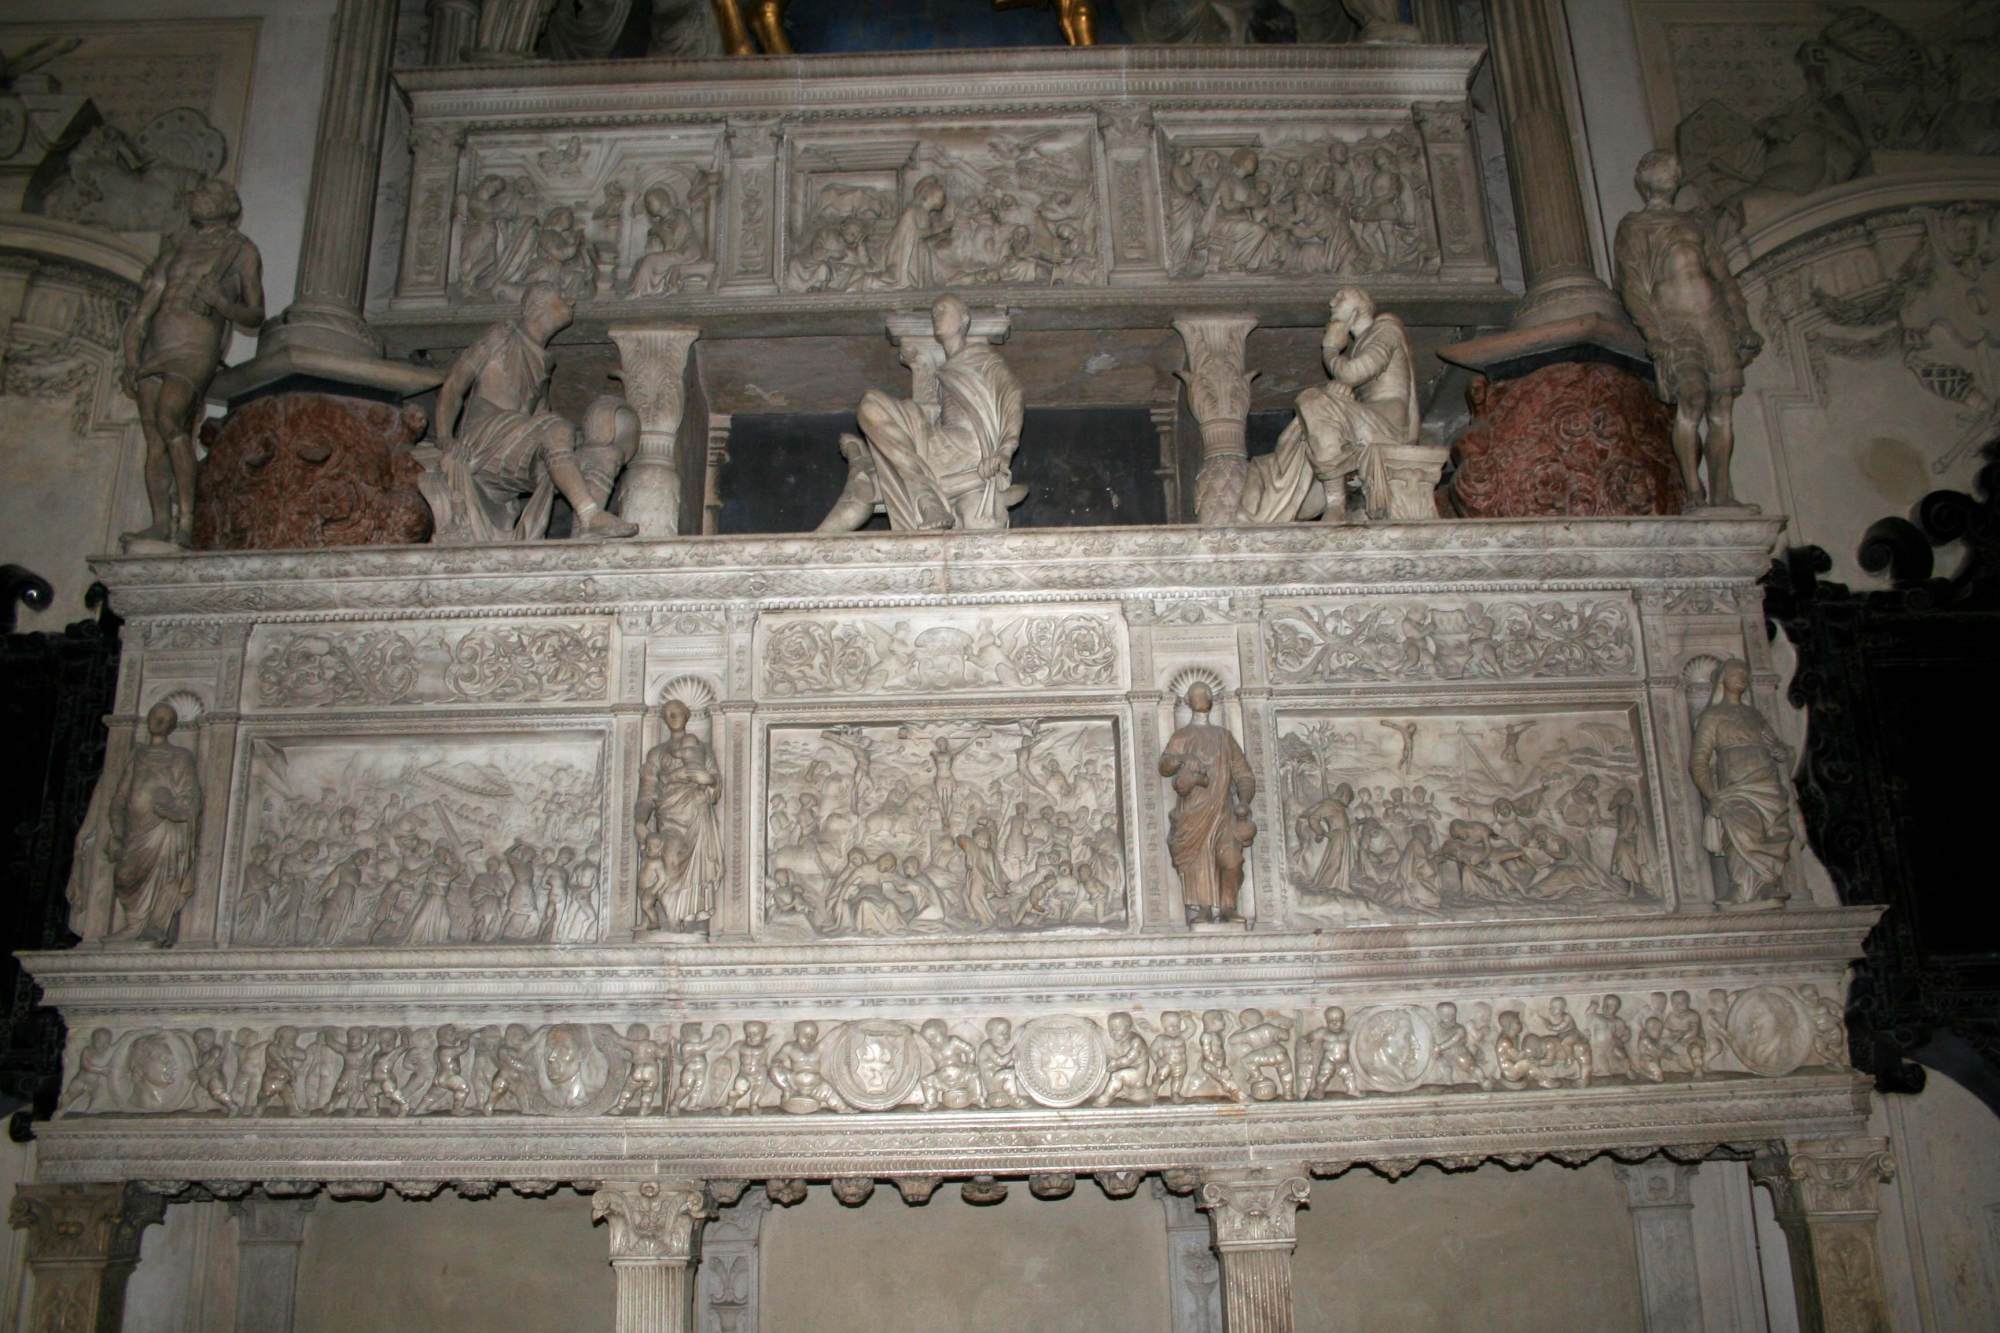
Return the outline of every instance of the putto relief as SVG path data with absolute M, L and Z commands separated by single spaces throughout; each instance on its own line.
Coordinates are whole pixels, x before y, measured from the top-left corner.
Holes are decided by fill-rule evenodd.
M 1435 272 L 1441 261 L 1423 141 L 1412 125 L 1359 137 L 1304 135 L 1275 139 L 1184 130 L 1173 131 L 1162 151 L 1169 270 L 1182 278 Z
M 1634 715 L 1624 708 L 1511 713 L 1280 714 L 1277 782 L 1284 814 L 1286 859 L 1301 922 L 1322 925 L 1658 912 L 1670 905 Z
M 603 804 L 602 745 L 596 737 L 554 736 L 503 739 L 407 738 L 392 740 L 258 739 L 250 745 L 242 852 L 231 901 L 234 943 L 288 946 L 432 946 L 475 943 L 585 943 L 600 939 Z
M 889 292 L 992 285 L 1059 286 L 1102 285 L 1105 267 L 1100 247 L 1092 127 L 1055 125 L 1010 132 L 943 129 L 926 133 L 921 142 L 908 137 L 828 140 L 798 144 L 792 157 L 785 287 L 798 292 Z
M 927 696 L 942 693 L 1107 689 L 1122 686 L 1121 626 L 1108 613 L 1021 613 L 999 611 L 907 617 L 768 617 L 762 625 L 761 690 L 769 698 L 797 698 L 851 695 Z
M 1745 1080 L 1849 1065 L 1839 996 L 1807 982 L 1558 995 L 1482 993 L 1419 1003 L 1398 1001 L 959 1017 L 875 1017 L 662 1024 L 526 1023 L 99 1029 L 73 1033 L 60 1114 L 374 1118 L 501 1116 L 547 1117 L 792 1115 L 1268 1104 Z
M 924 935 L 1121 927 L 1127 922 L 1128 899 L 1116 724 L 1106 719 L 1031 719 L 772 728 L 769 733 L 763 886 L 765 934 L 779 938 Z
M 1268 616 L 1266 639 L 1274 684 L 1298 684 L 1351 682 L 1564 679 L 1636 675 L 1640 666 L 1636 614 L 1624 597 L 1581 598 L 1507 597 L 1485 598 L 1427 597 L 1420 601 L 1369 599 L 1274 605 Z

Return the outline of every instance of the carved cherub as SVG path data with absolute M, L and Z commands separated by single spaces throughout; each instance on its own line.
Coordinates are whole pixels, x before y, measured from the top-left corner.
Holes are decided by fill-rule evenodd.
M 805 1113 L 820 1109 L 842 1112 L 853 1110 L 825 1079 L 820 1067 L 821 1057 L 819 1025 L 810 1019 L 794 1023 L 792 1039 L 782 1045 L 772 1058 L 771 1079 L 783 1092 L 782 1109 L 790 1113 Z
M 1662 1018 L 1649 1016 L 1642 1023 L 1632 1042 L 1632 1068 L 1639 1075 L 1656 1084 L 1664 1080 L 1665 1028 Z
M 1493 1082 L 1481 1068 L 1471 1043 L 1468 1028 L 1459 1021 L 1456 1003 L 1444 1000 L 1435 1006 L 1436 1044 L 1433 1057 L 1434 1065 L 1447 1085 L 1474 1083 L 1488 1090 Z
M 1294 1070 L 1291 1051 L 1293 1030 L 1291 1024 L 1275 1016 L 1267 1016 L 1261 1009 L 1247 1008 L 1238 1015 L 1239 1027 L 1233 1038 L 1239 1066 L 1253 1098 L 1260 1101 L 1293 1098 Z
M 762 1099 L 767 1088 L 771 1086 L 767 1024 L 757 1020 L 746 1020 L 743 1025 L 743 1034 L 733 1051 L 737 1068 L 725 1101 L 731 1114 L 741 1111 L 754 1115 L 762 1109 Z
M 1615 994 L 1609 994 L 1590 1001 L 1586 1007 L 1586 1016 L 1597 1039 L 1592 1045 L 1595 1063 L 1603 1074 L 1616 1077 L 1629 1077 L 1632 1072 L 1630 1046 L 1633 1031 L 1630 1023 L 1621 1016 L 1622 998 Z
M 670 1109 L 676 1112 L 688 1112 L 710 1109 L 708 1102 L 712 1058 L 729 1049 L 732 1035 L 727 1024 L 717 1024 L 707 1039 L 703 1038 L 702 1024 L 698 1022 L 682 1023 L 677 1050 L 678 1073 Z
M 1558 996 L 1550 1000 L 1545 1023 L 1548 1028 L 1547 1038 L 1553 1043 L 1552 1060 L 1571 1060 L 1581 1069 L 1576 1086 L 1588 1086 L 1592 1070 L 1592 1053 L 1590 1043 L 1568 1010 L 1566 998 Z
M 614 1032 L 603 1034 L 610 1043 L 626 1052 L 630 1065 L 624 1084 L 609 1114 L 621 1114 L 630 1106 L 636 1115 L 648 1115 L 657 1101 L 661 1111 L 665 1112 L 664 1072 L 669 1055 L 668 1044 L 654 1040 L 650 1029 L 646 1024 L 634 1023 L 623 1037 Z
M 225 1065 L 226 1053 L 213 1028 L 200 1028 L 193 1033 L 196 1056 L 194 1072 L 194 1084 L 225 1113 L 234 1115 L 240 1108 L 230 1090 Z
M 1150 1052 L 1153 1070 L 1152 1087 L 1155 1098 L 1181 1103 L 1191 1094 L 1188 1041 L 1189 1031 L 1185 1016 L 1179 1011 L 1169 1010 L 1162 1014 L 1160 1020 L 1160 1035 L 1154 1039 Z
M 1361 1096 L 1358 1075 L 1351 1058 L 1351 1037 L 1346 1028 L 1346 1014 L 1340 1006 L 1327 1006 L 1323 1012 L 1323 1026 L 1312 1033 L 1309 1039 L 1309 1049 L 1316 1051 L 1307 1096 L 1321 1098 L 1327 1096 L 1336 1080 L 1348 1096 Z
M 1843 1013 L 1839 1005 L 1821 993 L 1816 985 L 1807 982 L 1798 986 L 1798 993 L 1813 1016 L 1813 1057 L 1819 1064 L 1840 1068 L 1848 1063 L 1848 1052 Z
M 1229 1067 L 1226 1030 L 1227 1017 L 1223 1010 L 1213 1009 L 1204 1012 L 1197 1044 L 1197 1061 L 1200 1074 L 1233 1100 L 1240 1103 L 1250 1100 L 1233 1076 Z
M 108 1092 L 114 1034 L 107 1028 L 95 1028 L 86 1043 L 78 1050 L 78 1068 L 71 1078 L 60 1108 L 67 1114 L 83 1114 L 96 1110 L 96 1100 Z
M 1670 996 L 1667 1010 L 1662 1019 L 1664 1032 L 1663 1060 L 1684 1072 L 1699 1078 L 1705 1073 L 1707 1046 L 1702 1015 L 1692 1008 L 1690 991 L 1676 990 Z
M 1110 1040 L 1107 1083 L 1094 1102 L 1101 1107 L 1120 1101 L 1148 1105 L 1155 1099 L 1151 1087 L 1152 1074 L 1150 1053 L 1145 1039 L 1137 1030 L 1130 1014 L 1120 1012 L 1109 1014 L 1106 1024 Z
M 484 1111 L 489 1115 L 504 1109 L 525 1113 L 524 1092 L 534 1084 L 529 1047 L 531 1036 L 525 1025 L 515 1023 L 507 1026 L 495 1053 L 497 1068 L 490 1085 Z
M 430 1086 L 414 1107 L 412 1115 L 425 1115 L 446 1109 L 453 1115 L 465 1115 L 471 1092 L 466 1075 L 465 1063 L 472 1046 L 472 1031 L 445 1023 L 437 1029 L 433 1060 L 433 1078 Z
M 369 1062 L 369 1072 L 364 1091 L 375 1114 L 389 1116 L 402 1116 L 410 1113 L 410 1104 L 401 1087 L 400 1065 L 408 1047 L 408 1035 L 403 1029 L 385 1028 L 380 1032 L 375 1052 Z
M 295 1095 L 298 1069 L 305 1055 L 297 1044 L 297 1030 L 287 1026 L 278 1028 L 263 1052 L 264 1064 L 256 1098 L 257 1111 L 260 1116 L 279 1114 L 288 1116 L 297 1114 Z
M 951 1032 L 943 1020 L 931 1019 L 921 1023 L 920 1035 L 936 1061 L 934 1068 L 919 1080 L 924 1109 L 965 1109 L 977 1103 L 979 1089 L 977 1052 L 971 1043 Z
M 1016 1067 L 1016 1048 L 1011 1022 L 1004 1017 L 988 1019 L 984 1027 L 986 1039 L 980 1043 L 977 1054 L 982 1106 L 1001 1109 L 1024 1107 L 1029 1103 L 1022 1091 Z

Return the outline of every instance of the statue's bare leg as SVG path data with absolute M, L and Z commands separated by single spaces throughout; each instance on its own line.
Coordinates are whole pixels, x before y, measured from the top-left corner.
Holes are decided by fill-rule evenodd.
M 717 21 L 725 52 L 730 55 L 748 55 L 756 53 L 756 47 L 747 27 L 737 0 L 712 0 L 712 5 Z
M 1707 416 L 1708 403 L 1706 389 L 1688 384 L 1678 388 L 1675 419 L 1672 430 L 1673 448 L 1680 466 L 1689 504 L 1697 507 L 1706 502 L 1700 474 L 1700 463 L 1702 455 L 1701 428 Z
M 574 510 L 579 530 L 586 535 L 609 537 L 629 537 L 638 534 L 637 525 L 604 509 L 592 493 L 573 453 L 566 447 L 558 448 L 546 445 L 544 456 L 551 480 Z
M 783 0 L 753 0 L 750 24 L 766 54 L 793 54 L 793 49 L 784 34 L 782 26 Z
M 1736 503 L 1731 482 L 1731 464 L 1733 452 L 1733 408 L 1736 397 L 1735 393 L 1716 393 L 1711 398 L 1707 418 L 1707 431 L 1704 444 L 1710 503 L 1714 505 L 1732 505 Z
M 190 386 L 177 379 L 163 378 L 161 384 L 162 423 L 172 423 L 173 429 L 165 438 L 170 463 L 176 504 L 172 526 L 172 542 L 191 548 L 197 465 L 193 433 L 201 405 Z
M 139 384 L 139 416 L 146 447 L 144 476 L 152 518 L 149 526 L 125 535 L 130 539 L 164 541 L 172 531 L 172 502 L 174 487 L 172 464 L 166 439 L 159 427 L 161 379 L 149 378 Z

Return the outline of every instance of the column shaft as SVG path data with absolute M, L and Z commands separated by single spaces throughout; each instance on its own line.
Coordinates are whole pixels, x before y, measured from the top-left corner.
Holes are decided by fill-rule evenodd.
M 1877 1186 L 1894 1178 L 1894 1162 L 1884 1138 L 1790 1142 L 1752 1164 L 1753 1177 L 1771 1191 L 1776 1217 L 1787 1238 L 1801 1333 L 1887 1333 L 1891 1325 L 1877 1237 Z
M 1245 342 L 1258 321 L 1252 314 L 1187 316 L 1175 319 L 1174 326 L 1185 344 L 1188 366 L 1177 374 L 1186 386 L 1189 405 L 1202 434 L 1202 462 L 1195 481 L 1194 506 L 1198 524 L 1225 525 L 1239 522 L 1242 496 L 1248 473 L 1246 434 L 1254 372 L 1245 370 Z
M 1224 1303 L 1224 1329 L 1229 1333 L 1290 1333 L 1294 1326 L 1291 1266 L 1292 1250 L 1223 1250 L 1221 1257 Z
M 686 406 L 685 381 L 690 350 L 700 334 L 697 328 L 674 325 L 613 326 L 608 332 L 618 347 L 626 398 L 640 418 L 641 428 L 637 454 L 627 466 L 623 478 L 621 516 L 638 525 L 641 538 L 669 537 L 681 533 L 681 475 L 677 446 Z
M 615 1333 L 678 1333 L 692 1328 L 691 1313 L 690 1271 L 687 1263 L 652 1259 L 612 1261 L 617 1280 Z
M 339 0 L 327 83 L 320 111 L 294 300 L 271 333 L 279 347 L 298 346 L 358 357 L 379 357 L 382 345 L 361 321 L 398 0 Z
M 1290 1260 L 1296 1243 L 1296 1209 L 1309 1198 L 1310 1186 L 1302 1169 L 1238 1168 L 1203 1172 L 1197 1205 L 1210 1214 L 1221 1270 L 1223 1322 L 1226 1333 L 1292 1333 L 1294 1322 Z

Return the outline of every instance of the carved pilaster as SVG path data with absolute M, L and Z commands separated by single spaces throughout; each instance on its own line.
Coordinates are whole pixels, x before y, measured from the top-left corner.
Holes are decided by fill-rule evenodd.
M 1497 273 L 1487 226 L 1479 157 L 1472 139 L 1469 105 L 1462 102 L 1417 103 L 1411 110 L 1424 143 L 1438 222 L 1441 257 L 1440 276 L 1459 281 L 1493 281 Z
M 1691 1186 L 1697 1167 L 1659 1158 L 1631 1165 L 1620 1164 L 1614 1169 L 1628 1196 L 1639 1260 L 1646 1333 L 1698 1333 L 1705 1327 L 1697 1262 Z
M 1776 1217 L 1787 1238 L 1801 1333 L 1835 1330 L 1875 1333 L 1891 1328 L 1877 1237 L 1877 1186 L 1894 1178 L 1894 1162 L 1884 1138 L 1856 1138 L 1835 1140 L 1807 1140 L 1778 1145 L 1752 1164 L 1753 1178 L 1771 1192 Z
M 1169 1298 L 1173 1333 L 1223 1333 L 1220 1271 L 1211 1241 L 1211 1226 L 1191 1198 L 1171 1192 L 1156 1178 L 1152 1187 L 1164 1210 L 1168 1245 Z
M 1100 107 L 1098 121 L 1104 147 L 1106 188 L 1111 222 L 1111 268 L 1109 280 L 1114 286 L 1126 282 L 1155 281 L 1164 276 L 1164 239 L 1158 171 L 1152 167 L 1155 133 L 1152 108 L 1138 102 L 1115 102 Z
M 702 1231 L 701 1258 L 696 1284 L 696 1327 L 738 1333 L 759 1333 L 761 1303 L 761 1229 L 773 1205 L 766 1193 L 748 1193 L 732 1206 L 718 1212 Z
M 1199 1207 L 1210 1214 L 1215 1248 L 1221 1260 L 1224 1327 L 1231 1333 L 1290 1333 L 1294 1326 L 1291 1257 L 1296 1244 L 1296 1209 L 1309 1199 L 1310 1185 L 1302 1166 L 1296 1169 L 1251 1168 L 1205 1171 L 1196 1198 Z
M 237 1222 L 239 1251 L 235 1327 L 241 1333 L 288 1333 L 293 1328 L 298 1258 L 308 1218 L 315 1204 L 312 1199 L 288 1199 L 250 1198 L 230 1206 Z
M 627 466 L 622 479 L 622 516 L 638 525 L 641 539 L 679 535 L 681 528 L 681 488 L 676 446 L 682 423 L 689 352 L 701 332 L 696 328 L 674 324 L 612 326 L 607 332 L 619 348 L 625 398 L 639 415 L 641 427 L 637 454 Z
M 1245 438 L 1254 372 L 1245 370 L 1245 340 L 1258 321 L 1252 314 L 1182 316 L 1173 323 L 1185 343 L 1188 366 L 1176 373 L 1186 386 L 1189 405 L 1202 433 L 1202 462 L 1196 479 L 1194 503 L 1196 521 L 1206 526 L 1235 523 L 1248 470 Z
M 607 1181 L 593 1195 L 593 1218 L 609 1224 L 610 1260 L 617 1277 L 616 1333 L 688 1333 L 692 1329 L 691 1306 L 693 1257 L 701 1223 L 712 1215 L 704 1182 L 682 1178 L 661 1178 L 638 1181 Z
M 26 1261 L 33 1276 L 33 1294 L 20 1326 L 31 1333 L 82 1333 L 86 1330 L 118 1330 L 122 1325 L 126 1285 L 138 1260 L 142 1229 L 163 1218 L 165 1202 L 159 1195 L 118 1184 L 74 1185 L 23 1184 L 16 1187 L 9 1213 L 10 1225 L 27 1233 Z
M 395 298 L 397 302 L 434 302 L 443 300 L 447 292 L 452 216 L 463 132 L 459 127 L 429 123 L 418 126 L 413 132 L 410 194 Z
M 1594 271 L 1589 230 L 1565 105 L 1560 63 L 1569 50 L 1559 0 L 1487 0 L 1490 57 L 1498 91 L 1527 292 L 1515 312 L 1514 327 L 1525 328 L 1593 315 L 1621 324 L 1625 318 L 1616 298 Z
M 426 63 L 436 66 L 464 63 L 476 37 L 478 14 L 478 0 L 429 0 L 428 11 L 429 27 Z
M 388 85 L 398 0 L 340 0 L 335 12 L 332 54 L 318 124 L 297 276 L 296 298 L 260 343 L 260 354 L 297 347 L 361 357 L 379 357 L 383 346 L 362 320 Z
M 778 147 L 782 138 L 782 124 L 776 116 L 748 116 L 729 119 L 726 129 L 726 144 L 729 157 L 725 233 L 722 249 L 723 287 L 737 291 L 775 292 L 777 288 L 779 220 L 781 216 L 777 181 Z

